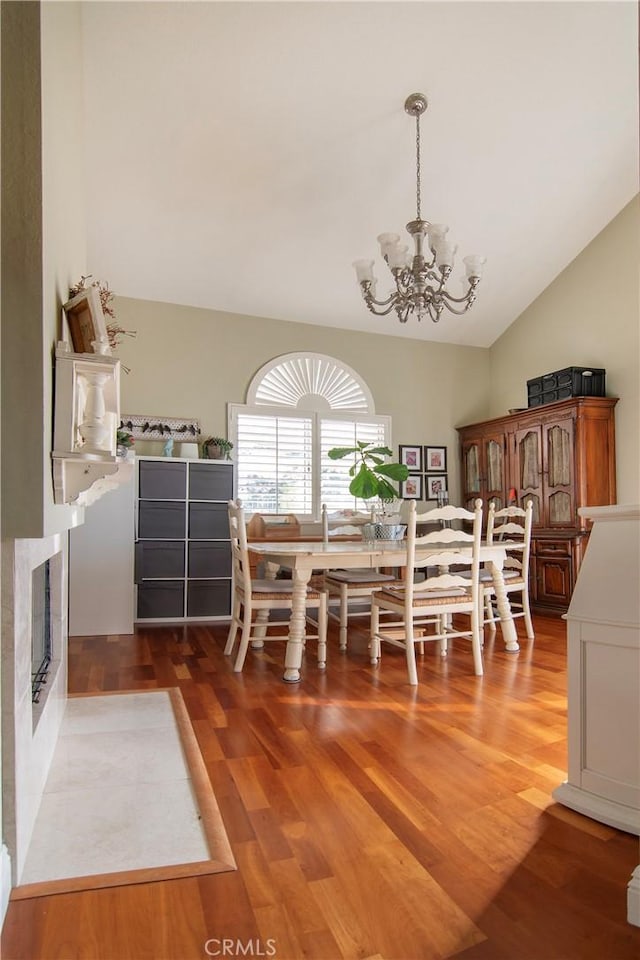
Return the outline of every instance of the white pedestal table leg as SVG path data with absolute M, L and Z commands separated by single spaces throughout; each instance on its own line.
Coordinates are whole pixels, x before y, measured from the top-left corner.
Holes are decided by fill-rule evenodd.
M 292 600 L 292 607 L 289 628 L 289 634 L 285 656 L 285 667 L 283 679 L 287 682 L 299 682 L 306 625 L 306 611 L 307 587 L 311 573 L 311 569 L 296 568 L 292 572 L 293 583 Z
M 511 611 L 508 595 L 505 589 L 503 574 L 503 560 L 490 562 L 498 612 L 500 619 L 501 629 L 507 652 L 519 652 L 519 647 L 515 626 Z

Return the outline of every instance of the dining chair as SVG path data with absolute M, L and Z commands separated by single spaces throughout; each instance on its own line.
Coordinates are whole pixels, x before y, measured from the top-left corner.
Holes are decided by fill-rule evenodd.
M 383 584 L 391 585 L 398 582 L 395 575 L 383 573 L 373 569 L 354 569 L 325 571 L 323 583 L 328 593 L 328 617 L 339 624 L 339 649 L 347 650 L 348 622 L 350 617 L 369 616 L 371 593 Z M 353 525 L 354 517 L 333 518 L 329 517 L 326 505 L 322 505 L 322 519 L 323 541 L 328 543 L 332 536 L 357 540 L 362 540 L 362 521 L 369 522 L 370 518 L 365 516 L 356 519 L 360 524 L 359 528 Z M 331 609 L 331 598 L 337 598 L 338 604 L 337 611 Z
M 381 649 L 383 641 L 405 650 L 410 685 L 418 685 L 415 645 L 437 640 L 442 655 L 446 654 L 448 641 L 462 637 L 471 642 L 475 675 L 483 675 L 481 633 L 481 592 L 479 578 L 482 519 L 482 501 L 477 499 L 474 512 L 448 505 L 429 512 L 430 520 L 452 522 L 458 520 L 472 524 L 472 533 L 445 526 L 420 537 L 416 536 L 416 501 L 410 501 L 407 529 L 407 555 L 402 587 L 386 587 L 371 594 L 371 663 L 375 665 L 381 658 Z M 460 629 L 453 617 L 459 613 L 469 617 L 468 629 Z M 433 548 L 427 556 L 419 557 L 421 545 Z M 424 571 L 425 579 L 421 582 L 415 582 L 416 571 Z M 467 579 L 461 575 L 460 567 L 468 573 Z M 461 543 L 467 548 L 463 552 L 458 548 Z
M 509 596 L 511 609 L 513 618 L 524 618 L 527 637 L 533 641 L 535 635 L 530 610 L 529 577 L 531 538 L 533 523 L 533 502 L 528 500 L 524 509 L 513 505 L 496 511 L 494 502 L 489 505 L 486 538 L 488 544 L 499 543 L 506 548 L 507 554 L 503 571 L 506 592 Z M 489 625 L 491 633 L 496 632 L 494 604 L 495 595 L 491 573 L 481 568 L 480 577 L 484 600 L 484 623 Z M 511 593 L 521 593 L 519 601 L 511 599 Z
M 268 628 L 289 626 L 289 619 L 270 619 L 270 612 L 274 610 L 292 610 L 293 581 L 252 578 L 244 513 L 240 499 L 228 502 L 233 577 L 233 598 L 231 623 L 224 652 L 226 656 L 232 653 L 237 633 L 242 631 L 234 668 L 235 673 L 242 671 L 250 641 L 262 646 L 263 641 L 278 640 L 282 642 L 287 637 L 282 635 L 269 635 Z M 307 613 L 306 621 L 316 632 L 306 634 L 305 639 L 317 639 L 317 655 L 318 667 L 323 670 L 326 665 L 327 614 L 327 592 L 308 585 L 306 600 Z M 317 610 L 317 621 L 308 615 L 309 610 Z

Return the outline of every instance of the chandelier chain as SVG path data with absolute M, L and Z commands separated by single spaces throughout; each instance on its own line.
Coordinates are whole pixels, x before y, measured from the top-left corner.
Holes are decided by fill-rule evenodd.
M 420 151 L 421 144 L 420 135 L 420 116 L 418 113 L 416 116 L 416 190 L 417 212 L 417 220 L 421 219 L 421 174 Z

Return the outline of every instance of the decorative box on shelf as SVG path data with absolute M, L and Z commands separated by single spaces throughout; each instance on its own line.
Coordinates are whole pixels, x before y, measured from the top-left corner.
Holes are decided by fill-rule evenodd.
M 109 354 L 77 354 L 71 352 L 66 342 L 59 342 L 56 349 L 54 448 L 52 455 L 55 503 L 87 506 L 108 490 L 133 477 L 133 460 L 116 456 L 116 432 L 119 421 L 120 387 L 120 361 Z
M 602 368 L 569 367 L 527 381 L 528 407 L 534 407 L 569 398 L 584 396 L 604 397 L 606 393 L 605 384 L 606 370 Z

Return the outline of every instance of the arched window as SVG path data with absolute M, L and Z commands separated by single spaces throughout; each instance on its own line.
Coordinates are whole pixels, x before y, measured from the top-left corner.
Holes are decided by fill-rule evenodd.
M 247 512 L 284 514 L 294 513 L 302 520 L 319 520 L 322 502 L 332 510 L 341 509 L 367 510 L 367 504 L 352 497 L 348 491 L 350 461 L 330 460 L 327 454 L 331 448 L 353 446 L 359 440 L 390 445 L 390 417 L 376 416 L 372 393 L 355 371 L 331 357 L 313 353 L 293 353 L 273 359 L 260 369 L 249 385 L 246 405 L 229 404 L 229 437 L 233 440 L 237 471 L 237 490 Z

